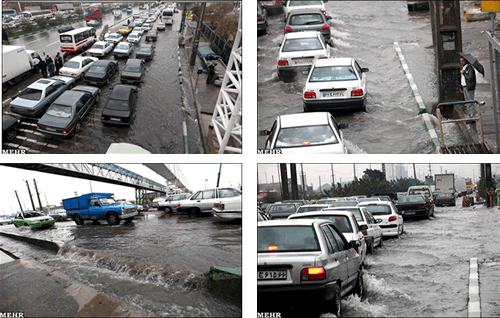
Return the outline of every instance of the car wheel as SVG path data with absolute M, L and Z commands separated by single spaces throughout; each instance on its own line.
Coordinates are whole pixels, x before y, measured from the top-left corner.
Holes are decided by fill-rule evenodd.
M 341 315 L 341 299 L 340 288 L 339 286 L 335 284 L 333 288 L 335 288 L 334 296 L 331 301 L 329 301 L 327 305 L 328 307 L 326 311 L 326 312 L 330 312 L 334 314 L 338 317 L 342 316 Z
M 71 85 L 70 83 L 69 90 L 70 90 L 74 88 L 74 83 L 72 83 Z
M 359 296 L 361 299 L 362 297 L 364 292 L 363 275 L 361 270 L 358 275 L 358 277 L 353 292 Z
M 173 212 L 171 207 L 166 207 L 165 212 L 166 213 L 172 213 Z
M 105 83 L 106 86 L 109 85 L 110 80 L 108 79 L 110 78 L 108 78 Z
M 75 223 L 78 225 L 82 225 L 84 224 L 84 220 L 82 219 L 80 215 L 76 215 L 74 218 Z
M 402 238 L 400 236 L 400 228 L 398 225 L 397 234 L 397 239 L 398 239 Z
M 194 208 L 190 209 L 188 212 L 188 216 L 191 217 L 196 217 L 198 214 L 198 209 Z
M 7 83 L 4 83 L 2 86 L 2 93 L 3 93 L 7 92 L 8 88 L 9 88 Z
M 107 217 L 106 219 L 107 219 L 108 224 L 112 226 L 113 225 L 118 225 L 120 222 L 120 220 L 118 216 L 115 212 L 110 212 Z
M 8 141 L 12 141 L 16 138 L 17 134 L 17 131 L 14 129 L 12 129 L 8 131 L 6 135 L 6 140 Z
M 14 223 L 14 226 L 17 228 L 20 226 L 16 223 Z
M 100 93 L 98 93 L 96 97 L 95 105 L 97 105 L 100 101 Z M 109 83 L 109 78 L 107 83 L 108 85 Z
M 382 248 L 383 246 L 383 236 L 381 236 L 380 239 L 379 246 L 377 247 Z
M 404 231 L 404 223 L 401 227 L 401 235 L 403 235 Z
M 368 249 L 368 253 L 371 254 L 373 254 L 374 250 L 374 244 L 373 240 L 372 240 L 370 245 Z
M 78 133 L 80 131 L 81 127 L 81 122 L 77 122 L 75 126 L 75 133 Z

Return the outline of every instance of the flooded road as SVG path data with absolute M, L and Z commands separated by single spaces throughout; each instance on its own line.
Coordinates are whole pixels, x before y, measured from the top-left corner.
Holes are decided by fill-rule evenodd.
M 178 73 L 179 63 L 178 57 L 177 32 L 181 18 L 181 13 L 174 15 L 174 25 L 166 28 L 168 30 L 158 32 L 158 42 L 151 42 L 156 48 L 156 54 L 152 61 L 146 63 L 146 72 L 143 83 L 138 86 L 138 98 L 131 127 L 111 126 L 102 125 L 101 118 L 102 111 L 114 86 L 120 84 L 120 74 L 124 67 L 127 59 L 116 59 L 119 64 L 118 69 L 111 79 L 110 84 L 101 88 L 101 102 L 91 109 L 83 122 L 81 131 L 67 140 L 50 137 L 36 131 L 37 119 L 22 118 L 23 122 L 17 138 L 11 143 L 4 144 L 4 149 L 18 149 L 25 150 L 29 153 L 105 153 L 110 144 L 114 142 L 124 142 L 138 145 L 153 153 L 184 153 L 182 120 L 183 116 L 182 109 L 187 106 L 187 129 L 189 149 L 189 153 L 203 153 L 200 132 L 196 119 L 194 103 L 183 106 Z M 44 52 L 53 56 L 59 51 L 59 35 L 56 30 L 51 30 L 48 35 L 44 33 L 12 41 L 13 45 L 25 44 L 28 49 L 36 49 L 40 54 Z M 9 93 L 13 95 L 42 76 L 38 73 L 15 86 Z M 104 24 L 119 23 L 110 28 L 109 32 L 116 32 L 122 24 L 113 20 L 112 14 L 106 14 Z M 3 108 L 3 113 L 9 114 L 8 106 Z M 115 59 L 110 52 L 105 59 Z M 75 85 L 84 85 L 83 80 L 78 80 Z M 154 30 L 160 21 L 159 18 L 154 24 Z M 139 44 L 145 44 L 145 36 Z M 102 27 L 97 30 L 98 36 Z M 4 95 L 5 100 L 10 95 Z M 186 94 L 192 93 L 187 90 Z
M 63 246 L 57 254 L 23 243 L 0 237 L 0 246 L 14 254 L 21 253 L 64 273 L 104 293 L 113 295 L 120 299 L 159 316 L 197 317 L 216 316 L 241 316 L 241 299 L 233 299 L 225 295 L 218 295 L 208 290 L 202 275 L 215 265 L 241 269 L 241 223 L 224 222 L 212 217 L 191 218 L 182 214 L 162 215 L 162 213 L 146 213 L 147 217 L 135 219 L 133 223 L 110 227 L 103 220 L 99 226 L 86 223 L 82 226 L 76 226 L 74 222 L 57 222 L 51 229 L 35 231 L 23 228 L 16 229 L 12 225 L 0 227 L 0 230 L 27 235 L 31 237 L 54 241 Z
M 406 1 L 331 1 L 325 4 L 328 14 L 333 18 L 329 21 L 334 45 L 330 48 L 332 57 L 355 57 L 361 66 L 369 68 L 367 75 L 367 89 L 366 112 L 332 113 L 338 122 L 349 123 L 349 128 L 343 131 L 349 153 L 430 153 L 434 151 L 430 138 L 418 113 L 418 106 L 395 49 L 394 42 L 398 42 L 429 113 L 437 99 L 437 81 L 434 69 L 434 56 L 429 12 L 408 13 Z M 306 78 L 302 77 L 291 83 L 284 83 L 278 79 L 277 71 L 278 45 L 283 39 L 284 28 L 283 15 L 269 17 L 268 35 L 258 36 L 258 130 L 270 129 L 277 115 L 303 112 L 302 99 L 302 91 Z M 446 139 L 451 142 L 459 142 L 452 136 L 458 132 L 455 127 L 446 127 L 445 134 Z M 258 141 L 258 149 L 264 148 L 266 136 L 259 136 Z

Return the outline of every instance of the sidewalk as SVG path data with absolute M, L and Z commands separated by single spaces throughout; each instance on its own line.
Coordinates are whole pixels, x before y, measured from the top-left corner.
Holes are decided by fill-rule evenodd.
M 499 281 L 500 265 L 500 257 L 493 259 L 489 259 L 482 261 L 480 260 L 478 264 L 479 274 L 479 281 L 481 305 L 481 317 L 500 317 L 500 285 Z

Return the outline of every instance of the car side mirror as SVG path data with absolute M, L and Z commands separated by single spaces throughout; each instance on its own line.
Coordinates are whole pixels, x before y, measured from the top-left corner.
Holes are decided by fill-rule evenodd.
M 326 18 L 327 20 L 331 20 L 332 18 L 332 16 L 327 16 Z
M 265 136 L 270 135 L 270 131 L 268 130 L 261 130 L 259 133 L 260 136 Z
M 360 243 L 357 241 L 351 241 L 350 244 L 351 247 L 354 248 L 358 248 L 360 247 Z
M 281 42 L 276 45 L 277 47 L 281 47 Z
M 359 227 L 360 232 L 361 231 L 369 229 L 367 228 L 369 227 L 365 224 L 361 225 Z
M 364 72 L 369 72 L 369 69 L 367 68 L 362 68 L 361 71 Z
M 340 123 L 339 125 L 338 123 L 338 128 L 341 129 L 347 129 L 349 127 L 347 123 Z
M 332 39 L 329 39 L 326 43 L 331 47 L 333 47 L 333 43 L 334 44 Z

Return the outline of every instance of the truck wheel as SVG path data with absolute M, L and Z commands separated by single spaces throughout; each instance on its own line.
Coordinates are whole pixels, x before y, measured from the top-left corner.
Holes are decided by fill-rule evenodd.
M 118 216 L 115 212 L 110 212 L 107 217 L 107 221 L 109 225 L 119 225 L 120 221 L 119 217 Z
M 198 209 L 194 208 L 190 209 L 188 212 L 188 216 L 191 217 L 196 217 L 198 214 Z
M 125 224 L 132 223 L 132 220 L 135 218 L 133 217 L 125 219 Z
M 78 225 L 82 225 L 84 224 L 84 220 L 82 219 L 80 215 L 76 215 L 74 218 L 75 223 Z

